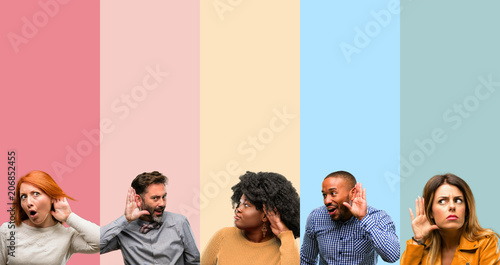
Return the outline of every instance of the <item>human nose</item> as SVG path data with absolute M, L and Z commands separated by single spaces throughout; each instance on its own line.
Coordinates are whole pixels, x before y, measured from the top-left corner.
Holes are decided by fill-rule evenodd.
M 241 208 L 240 210 L 241 205 L 238 205 L 238 207 L 236 207 L 234 211 L 236 212 L 234 213 L 241 213 Z
M 166 198 L 161 198 L 159 204 L 160 207 L 164 207 L 166 204 Z
M 31 196 L 27 196 L 26 200 L 27 204 L 28 208 L 29 207 L 33 206 L 33 198 Z
M 456 207 L 455 203 L 452 199 L 450 202 L 450 211 L 454 211 Z
M 326 195 L 324 199 L 324 204 L 327 205 L 331 203 L 332 201 L 332 199 L 330 195 Z

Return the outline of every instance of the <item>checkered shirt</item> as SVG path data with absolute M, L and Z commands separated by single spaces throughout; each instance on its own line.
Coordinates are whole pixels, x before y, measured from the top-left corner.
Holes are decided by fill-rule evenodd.
M 385 261 L 392 263 L 397 261 L 400 256 L 400 246 L 398 238 L 395 231 L 395 226 L 389 215 L 385 212 L 369 206 L 367 208 L 367 215 L 360 221 L 354 216 L 344 222 L 331 220 L 330 216 L 325 206 L 313 210 L 308 217 L 303 242 L 301 249 L 301 265 L 312 265 L 317 264 L 317 257 L 319 253 L 319 265 L 333 264 L 338 265 L 352 265 L 356 264 L 365 265 L 377 264 L 378 254 Z

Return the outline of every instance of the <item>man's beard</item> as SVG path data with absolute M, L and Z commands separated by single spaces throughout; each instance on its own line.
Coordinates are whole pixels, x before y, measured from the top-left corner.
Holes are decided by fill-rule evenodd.
M 334 221 L 339 221 L 337 220 L 343 221 L 347 214 L 348 214 L 349 210 L 346 206 L 342 203 L 337 205 L 337 213 L 338 211 L 337 217 L 335 217 L 332 215 L 330 215 L 331 219 Z M 349 197 L 349 195 L 347 195 L 345 202 L 350 202 Z
M 162 219 L 163 211 L 165 210 L 165 207 L 157 207 L 156 210 L 160 211 L 162 212 L 159 216 L 155 216 L 155 212 L 155 208 L 147 206 L 148 205 L 144 204 L 142 206 L 143 209 L 141 210 L 146 210 L 149 212 L 149 216 L 148 215 L 144 215 L 144 216 L 153 222 L 161 222 L 162 220 Z

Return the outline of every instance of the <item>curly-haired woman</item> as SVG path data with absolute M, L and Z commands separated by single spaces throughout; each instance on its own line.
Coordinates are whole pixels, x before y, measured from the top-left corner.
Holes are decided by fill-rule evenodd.
M 221 229 L 213 236 L 202 254 L 201 265 L 250 264 L 274 265 L 281 264 L 291 265 L 299 264 L 300 260 L 299 252 L 294 239 L 299 236 L 300 210 L 300 201 L 298 193 L 290 181 L 280 174 L 268 172 L 262 172 L 256 173 L 248 172 L 240 177 L 240 182 L 232 187 L 233 193 L 231 198 L 235 211 L 235 227 L 229 227 Z

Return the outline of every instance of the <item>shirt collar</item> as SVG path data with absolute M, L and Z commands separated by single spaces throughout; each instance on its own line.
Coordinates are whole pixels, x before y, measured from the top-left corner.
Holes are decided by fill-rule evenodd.
M 458 248 L 458 249 L 463 250 L 473 250 L 479 248 L 479 243 L 476 239 L 476 241 L 471 241 L 467 240 L 462 234 L 460 241 Z
M 333 223 L 338 226 L 347 225 L 351 224 L 356 222 L 357 218 L 354 216 L 350 216 L 352 217 L 345 221 L 343 221 L 339 220 L 335 221 L 332 220 Z

